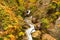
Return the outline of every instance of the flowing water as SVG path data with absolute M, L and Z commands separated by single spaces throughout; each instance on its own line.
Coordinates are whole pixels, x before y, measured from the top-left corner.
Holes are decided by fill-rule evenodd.
M 25 22 L 31 27 L 27 29 L 26 32 L 26 33 L 28 40 L 33 40 L 32 37 L 31 33 L 35 32 L 35 29 L 33 23 L 31 22 L 32 16 L 25 18 Z M 30 12 L 29 10 L 27 14 L 30 14 Z

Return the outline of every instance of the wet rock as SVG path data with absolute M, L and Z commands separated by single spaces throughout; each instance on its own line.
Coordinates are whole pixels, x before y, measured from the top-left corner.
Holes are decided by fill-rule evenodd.
M 41 29 L 41 23 L 40 22 L 35 24 L 35 28 L 36 30 Z
M 36 18 L 32 18 L 32 23 L 37 23 L 37 19 Z
M 35 38 L 40 37 L 41 33 L 41 31 L 37 30 L 36 32 L 32 33 L 32 37 Z

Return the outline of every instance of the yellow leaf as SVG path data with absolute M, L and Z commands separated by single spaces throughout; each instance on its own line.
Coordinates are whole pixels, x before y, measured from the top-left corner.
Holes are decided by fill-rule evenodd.
M 23 36 L 24 34 L 25 33 L 21 32 L 20 31 L 19 36 Z
M 8 38 L 4 37 L 4 40 L 8 40 Z
M 60 24 L 58 24 L 58 27 L 60 27 Z
M 37 1 L 35 0 L 28 0 L 32 3 L 35 3 Z
M 11 40 L 15 40 L 15 36 L 11 34 L 9 36 Z
M 60 13 L 58 12 L 56 12 L 55 15 L 59 15 Z
M 19 0 L 19 2 L 22 6 L 24 2 L 24 0 Z

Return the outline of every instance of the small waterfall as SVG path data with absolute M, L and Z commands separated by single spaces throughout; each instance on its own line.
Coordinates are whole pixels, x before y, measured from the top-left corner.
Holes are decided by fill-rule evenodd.
M 35 32 L 35 30 L 34 26 L 35 25 L 29 24 L 30 28 L 26 30 L 26 35 L 27 33 L 28 40 L 32 40 L 32 36 L 31 33 Z
M 32 16 L 25 18 L 25 22 L 31 27 L 26 30 L 26 34 L 28 38 L 28 40 L 33 40 L 32 37 L 31 33 L 35 32 L 35 29 L 33 24 L 30 19 L 32 19 Z M 29 9 L 27 14 L 30 14 L 30 10 Z M 28 18 L 29 18 L 29 19 L 28 20 Z

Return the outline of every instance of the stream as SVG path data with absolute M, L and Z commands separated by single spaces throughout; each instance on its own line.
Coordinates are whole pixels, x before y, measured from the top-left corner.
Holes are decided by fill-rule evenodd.
M 34 24 L 31 22 L 32 16 L 28 16 L 30 17 L 25 18 L 25 22 L 31 27 L 29 28 L 25 31 L 27 36 L 28 40 L 33 40 L 32 37 L 31 33 L 35 32 Z M 30 14 L 30 10 L 29 9 L 27 14 L 29 15 Z

